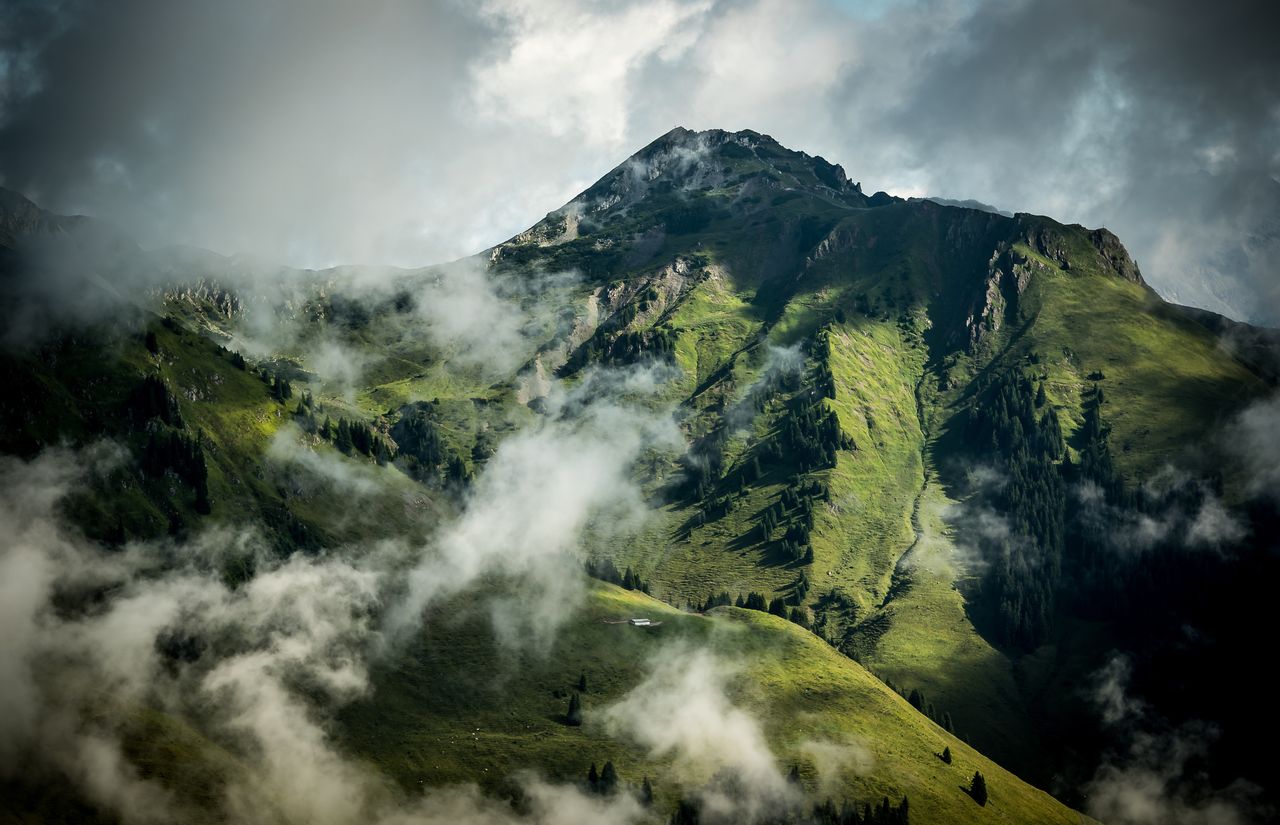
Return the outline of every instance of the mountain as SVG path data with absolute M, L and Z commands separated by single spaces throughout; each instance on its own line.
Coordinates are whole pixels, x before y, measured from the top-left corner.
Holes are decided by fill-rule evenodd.
M 862 192 L 840 167 L 755 133 L 673 129 L 526 231 L 468 260 L 414 270 L 350 267 L 311 273 L 177 249 L 141 252 L 99 271 L 122 302 L 64 313 L 65 289 L 28 289 L 40 257 L 16 241 L 5 273 L 21 317 L 38 319 L 1 356 L 0 448 L 14 477 L 30 477 L 61 449 L 98 468 L 54 497 L 54 527 L 102 579 L 57 578 L 38 614 L 80 638 L 140 589 L 201 577 L 221 604 L 156 624 L 134 654 L 196 709 L 164 690 L 116 692 L 96 722 L 115 734 L 133 772 L 212 818 L 242 796 L 274 822 L 306 819 L 308 791 L 291 790 L 276 749 L 325 754 L 323 776 L 376 775 L 360 799 L 411 801 L 423 788 L 470 781 L 523 812 L 540 798 L 521 771 L 579 786 L 589 763 L 612 760 L 625 783 L 654 779 L 656 822 L 691 798 L 713 819 L 724 775 L 766 789 L 792 764 L 804 795 L 874 803 L 908 797 L 912 821 L 1077 821 L 1072 805 L 1104 818 L 1129 776 L 1158 776 L 1159 804 L 1201 805 L 1224 788 L 1254 787 L 1264 803 L 1275 791 L 1260 755 L 1276 732 L 1256 703 L 1236 701 L 1240 684 L 1264 684 L 1266 662 L 1252 647 L 1254 612 L 1277 581 L 1275 508 L 1237 448 L 1242 428 L 1276 390 L 1272 333 L 1161 300 L 1113 233 L 1040 218 Z M 42 776 L 77 783 L 76 771 L 57 762 L 7 780 L 13 815 L 66 816 Z M 279 710 L 314 741 L 230 708 L 247 684 L 261 697 L 295 696 Z M 341 620 L 286 588 L 241 622 L 235 609 L 299 573 Z M 701 712 L 724 714 L 704 741 L 680 715 L 684 690 Z M 697 673 L 706 660 L 707 697 L 663 669 L 672 660 Z M 111 797 L 85 785 L 72 800 L 112 819 Z M 19 201 L 6 226 L 57 226 Z M 566 724 L 565 706 L 582 676 L 582 723 Z M 964 791 L 976 769 L 991 790 L 985 806 Z M 732 811 L 745 820 L 779 814 L 768 806 Z M 640 615 L 662 622 L 650 631 L 621 623 Z M 1169 754 L 1153 766 L 1132 742 Z M 229 673 L 265 661 L 245 683 Z M 55 644 L 57 668 L 79 660 Z M 581 584 L 583 556 L 598 582 Z
M 953 199 L 938 197 L 929 197 L 910 200 L 928 200 L 943 206 L 951 206 L 963 208 L 970 208 L 993 213 L 1012 218 L 1013 214 L 989 204 L 972 199 Z
M 1100 650 L 1068 654 L 1077 638 L 1050 642 L 1057 599 L 1085 584 L 1055 580 L 1068 564 L 1098 566 L 1098 559 L 1020 554 L 1003 539 L 978 555 L 1005 559 L 976 582 L 972 566 L 956 565 L 983 539 L 948 516 L 995 508 L 1007 522 L 1010 501 L 988 502 L 975 469 L 1001 467 L 1028 474 L 1009 435 L 991 450 L 990 418 L 1017 417 L 1018 396 L 1045 395 L 1020 423 L 1030 433 L 1048 406 L 1054 414 L 1052 462 L 1077 462 L 1103 452 L 1105 468 L 1066 477 L 1072 486 L 1094 478 L 1133 492 L 1176 465 L 1214 480 L 1229 502 L 1242 503 L 1248 483 L 1204 436 L 1272 388 L 1265 368 L 1223 350 L 1219 317 L 1170 305 L 1149 288 L 1115 235 L 1025 214 L 1012 216 L 862 194 L 840 169 L 753 133 L 675 131 L 650 145 L 567 206 L 493 253 L 494 260 L 555 269 L 581 266 L 594 273 L 635 272 L 594 293 L 612 314 L 578 349 L 588 360 L 616 358 L 621 344 L 664 331 L 684 377 L 686 424 L 713 469 L 708 483 L 667 507 L 670 525 L 620 554 L 677 602 L 695 602 L 720 588 L 786 591 L 798 576 L 795 562 L 778 547 L 779 530 L 760 541 L 760 514 L 814 469 L 822 477 L 824 506 L 816 509 L 807 535 L 815 561 L 803 566 L 819 631 L 886 679 L 923 691 L 986 751 L 1048 784 L 1065 769 L 1051 754 L 1066 731 L 1082 729 L 1080 697 L 1055 696 L 1052 719 L 1035 697 L 1063 690 L 1105 663 Z M 826 443 L 826 455 L 773 469 L 766 436 L 801 442 L 787 434 L 797 410 L 767 403 L 747 433 L 734 433 L 726 415 L 770 366 L 770 348 L 802 345 L 815 370 L 802 381 L 852 445 Z M 1012 514 L 1037 545 L 1075 543 L 1081 557 L 1098 543 L 1056 525 L 1070 505 L 1060 502 Z M 1056 649 L 1065 667 L 1017 651 Z M 1131 505 L 1135 510 L 1172 508 L 1154 501 Z

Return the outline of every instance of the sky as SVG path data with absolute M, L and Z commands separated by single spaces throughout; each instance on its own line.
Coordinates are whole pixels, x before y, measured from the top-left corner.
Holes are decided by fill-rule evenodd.
M 428 264 L 477 252 L 526 228 L 671 127 L 753 129 L 842 165 L 869 192 L 971 199 L 1116 231 L 1162 295 L 1242 319 L 1280 325 L 1280 81 L 1280 10 L 1274 2 L 1171 0 L 649 0 L 511 0 L 349 3 L 300 0 L 202 2 L 9 0 L 0 12 L 0 182 L 52 210 L 109 219 L 150 247 L 178 243 L 306 267 L 348 263 Z

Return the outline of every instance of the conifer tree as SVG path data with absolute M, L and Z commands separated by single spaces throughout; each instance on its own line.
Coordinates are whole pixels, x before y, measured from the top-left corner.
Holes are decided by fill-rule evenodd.
M 952 756 L 950 751 L 949 746 L 945 746 L 943 751 L 941 755 L 941 759 L 944 763 L 948 764 L 952 764 Z
M 970 795 L 980 805 L 985 806 L 988 798 L 988 793 L 985 779 L 981 773 L 976 771 L 973 777 L 969 791 Z
M 606 761 L 601 771 L 600 778 L 600 792 L 607 795 L 611 795 L 616 792 L 618 784 L 618 775 L 612 761 Z
M 337 432 L 335 440 L 335 447 L 340 451 L 349 455 L 353 450 L 354 446 L 351 433 L 351 426 L 345 418 L 340 418 L 337 428 Z
M 202 435 L 198 433 L 194 453 L 193 477 L 192 482 L 195 489 L 195 497 L 194 508 L 196 512 L 207 516 L 211 511 L 207 481 L 207 467 L 201 443 Z
M 575 692 L 570 699 L 566 715 L 566 721 L 569 726 L 581 726 L 582 722 L 582 717 L 581 700 L 579 694 Z

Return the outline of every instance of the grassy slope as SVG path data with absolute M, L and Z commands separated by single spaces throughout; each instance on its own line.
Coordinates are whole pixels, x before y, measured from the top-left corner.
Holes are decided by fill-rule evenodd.
M 1052 266 L 1039 282 L 1041 310 L 1022 347 L 1044 354 L 1050 400 L 1066 409 L 1063 425 L 1080 423 L 1081 392 L 1090 385 L 1086 377 L 1096 369 L 1106 376 L 1101 383 L 1109 400 L 1104 414 L 1113 428 L 1112 441 L 1118 466 L 1130 481 L 1149 475 L 1199 441 L 1212 426 L 1267 390 L 1264 381 L 1222 348 L 1213 333 L 1188 318 L 1162 309 L 1155 295 L 1140 285 L 1098 274 L 1067 272 Z
M 733 680 L 733 697 L 759 717 L 782 766 L 799 763 L 806 787 L 816 791 L 817 774 L 801 747 L 807 739 L 861 744 L 874 759 L 868 775 L 844 774 L 842 791 L 859 800 L 908 794 L 914 822 L 1077 822 L 1077 815 L 1011 775 L 915 712 L 904 700 L 857 665 L 802 629 L 767 614 L 722 607 L 709 616 L 686 614 L 640 594 L 596 584 L 581 611 L 570 620 L 546 655 L 508 653 L 495 646 L 483 615 L 455 615 L 429 626 L 409 659 L 380 675 L 375 695 L 343 716 L 343 729 L 356 751 L 411 789 L 419 784 L 477 779 L 495 790 L 514 770 L 535 766 L 555 779 L 580 780 L 590 762 L 615 761 L 623 779 L 637 784 L 644 774 L 653 778 L 661 800 L 669 803 L 679 789 L 709 778 L 706 773 L 679 771 L 666 759 L 653 760 L 632 744 L 611 739 L 596 711 L 623 695 L 643 677 L 647 660 L 676 639 L 695 639 L 743 665 L 745 678 Z M 583 672 L 587 674 L 586 723 L 579 729 L 561 723 L 569 691 Z M 976 769 L 987 775 L 992 800 L 981 809 L 960 789 Z M 602 621 L 640 615 L 662 620 L 663 626 L 646 631 Z M 935 755 L 949 746 L 956 760 L 948 767 Z
M 1040 755 L 1031 718 L 1011 660 L 974 631 L 957 585 L 967 574 L 943 517 L 949 489 L 938 481 L 921 491 L 927 467 L 949 464 L 949 416 L 962 410 L 965 385 L 937 394 L 919 333 L 933 321 L 845 312 L 850 320 L 833 328 L 831 365 L 838 391 L 832 406 L 860 449 L 841 453 L 836 469 L 826 471 L 834 501 L 817 515 L 812 599 L 835 587 L 853 598 L 864 612 L 855 633 L 857 654 L 881 675 L 907 688 L 920 688 L 982 747 L 1039 775 Z M 1025 299 L 1035 315 L 1028 327 L 1007 329 L 993 352 L 1000 363 L 1019 363 L 1028 352 L 1039 353 L 1051 400 L 1062 407 L 1068 431 L 1079 421 L 1081 396 L 1094 369 L 1104 371 L 1118 465 L 1133 479 L 1156 471 L 1217 421 L 1265 389 L 1259 378 L 1218 347 L 1207 329 L 1162 309 L 1150 290 L 1103 271 L 1075 228 L 1063 228 L 1074 265 L 1069 272 L 1021 244 L 1014 249 L 1041 264 Z M 782 491 L 777 475 L 769 474 L 748 489 L 729 515 L 691 531 L 686 542 L 675 531 L 694 511 L 670 506 L 668 522 L 621 556 L 653 579 L 656 592 L 677 603 L 694 602 L 720 589 L 785 594 L 798 569 L 778 563 L 749 538 L 755 515 Z M 929 258 L 930 246 L 909 227 L 894 239 L 908 250 L 887 260 L 834 258 L 806 274 L 802 290 L 790 295 L 768 338 L 783 345 L 808 336 L 840 306 L 848 309 L 861 295 L 896 302 L 946 264 Z M 742 301 L 717 282 L 715 292 L 695 291 L 697 310 L 684 318 L 719 319 L 699 341 L 724 329 L 724 317 L 736 318 L 733 334 L 722 340 L 720 358 L 738 347 L 750 320 Z M 680 365 L 706 379 L 701 362 L 685 357 Z M 898 563 L 919 532 L 923 537 L 908 560 Z M 889 232 L 878 214 L 870 232 Z M 744 446 L 740 439 L 730 443 L 730 460 Z M 1038 666 L 1035 684 L 1054 677 Z
M 1081 419 L 1082 394 L 1094 369 L 1103 371 L 1117 465 L 1132 480 L 1149 476 L 1183 452 L 1232 411 L 1264 391 L 1264 383 L 1221 348 L 1206 329 L 1160 308 L 1157 298 L 1144 287 L 1080 265 L 1069 273 L 1022 245 L 1018 250 L 1043 264 L 1028 290 L 1037 311 L 1030 326 L 1013 334 L 999 360 L 1008 364 L 1020 363 L 1027 353 L 1038 352 L 1051 403 L 1060 406 L 1065 428 L 1072 431 Z M 1049 649 L 1026 661 L 1031 670 L 1018 666 L 976 633 L 964 612 L 964 601 L 956 587 L 966 579 L 944 517 L 949 488 L 935 483 L 927 487 L 917 519 L 922 538 L 915 553 L 927 553 L 933 560 L 911 568 L 910 585 L 884 609 L 888 628 L 863 658 L 878 673 L 908 687 L 918 687 L 956 718 L 957 729 L 1008 764 L 1023 765 L 1034 777 L 1042 764 L 1027 702 L 1043 697 L 1043 685 L 1056 682 L 1060 688 L 1094 663 L 1078 649 L 1065 659 Z M 942 395 L 937 406 L 926 413 L 943 424 L 926 445 L 929 466 L 949 465 L 955 424 L 948 417 L 963 410 L 964 387 Z
M 397 783 L 410 798 L 427 786 L 474 782 L 493 794 L 509 791 L 512 777 L 527 770 L 555 781 L 580 782 L 590 762 L 614 761 L 623 782 L 636 786 L 647 775 L 656 787 L 655 821 L 664 821 L 675 800 L 711 779 L 714 765 L 676 763 L 671 756 L 652 756 L 634 742 L 611 735 L 600 711 L 641 683 L 651 659 L 682 640 L 705 646 L 739 669 L 727 684 L 731 700 L 758 719 L 782 772 L 798 764 L 804 788 L 818 800 L 829 796 L 866 801 L 909 796 L 913 823 L 1076 823 L 1080 815 L 1022 781 L 917 713 L 899 696 L 858 665 L 801 628 L 763 613 L 721 607 L 708 616 L 685 613 L 641 594 L 594 582 L 584 600 L 545 651 L 512 652 L 495 643 L 486 612 L 461 600 L 438 612 L 400 658 L 376 670 L 370 697 L 344 709 L 333 731 L 335 742 L 352 758 Z M 249 779 L 239 758 L 184 722 L 153 711 L 98 708 L 97 716 L 108 723 L 119 713 L 126 750 L 143 777 L 153 778 L 193 803 L 215 806 L 228 782 Z M 10 796 L 0 808 L 0 821 L 97 821 L 92 811 L 44 787 L 0 785 Z M 807 745 L 817 741 L 859 750 L 823 782 Z M 584 672 L 589 682 L 582 728 L 562 723 L 568 695 Z M 977 806 L 963 790 L 975 770 L 986 776 L 991 797 L 986 807 Z M 644 615 L 663 623 L 649 630 L 603 622 Z M 947 746 L 953 754 L 953 764 L 944 764 L 937 756 Z
M 813 540 L 815 563 L 807 572 L 814 585 L 810 601 L 836 588 L 858 603 L 861 623 L 855 631 L 857 651 L 880 675 L 908 688 L 921 688 L 940 707 L 952 712 L 959 729 L 999 754 L 1035 766 L 1035 736 L 1020 699 L 1010 663 L 973 629 L 953 582 L 959 572 L 950 560 L 950 548 L 934 549 L 928 562 L 911 575 L 911 587 L 895 589 L 892 602 L 886 602 L 898 562 L 916 540 L 911 519 L 923 484 L 927 454 L 916 390 L 925 378 L 926 351 L 914 325 L 848 311 L 846 322 L 832 327 L 830 364 L 837 385 L 837 398 L 828 402 L 859 449 L 840 453 L 836 468 L 822 472 L 832 489 L 832 502 L 817 512 Z M 686 540 L 677 529 L 695 514 L 696 508 L 668 504 L 659 523 L 630 547 L 615 548 L 615 555 L 651 580 L 655 592 L 674 604 L 697 603 L 714 592 L 786 594 L 802 567 L 777 559 L 753 537 L 757 514 L 778 498 L 788 477 L 774 470 L 746 490 L 729 514 L 690 531 Z M 673 316 L 674 326 L 683 330 L 676 354 L 688 385 L 698 386 L 758 329 L 758 312 L 745 300 L 752 283 L 733 291 L 731 279 L 719 278 L 699 286 Z M 878 291 L 887 273 L 875 272 L 851 279 L 836 261 L 809 275 L 804 289 L 789 297 L 767 339 L 783 347 L 810 337 L 822 323 L 832 321 L 835 306 L 851 307 L 859 296 Z M 751 433 L 731 439 L 726 454 L 728 467 L 753 438 L 769 433 L 772 415 L 767 409 Z M 739 359 L 739 368 L 725 378 L 729 398 L 756 377 Z M 708 339 L 717 346 L 711 367 L 705 365 Z M 935 506 L 929 518 L 941 522 Z M 891 260 L 896 275 L 902 261 Z

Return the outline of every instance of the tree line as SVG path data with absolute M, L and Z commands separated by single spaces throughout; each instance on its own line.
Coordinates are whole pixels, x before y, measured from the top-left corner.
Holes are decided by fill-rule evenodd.
M 1061 574 L 1065 533 L 1066 484 L 1056 460 L 1066 454 L 1057 414 L 1029 379 L 1014 368 L 982 380 L 967 416 L 965 435 L 969 444 L 977 445 L 1001 478 L 985 495 L 987 504 L 1005 517 L 1009 527 L 1007 534 L 984 537 L 988 567 L 981 584 L 981 594 L 1001 643 L 1030 650 L 1041 642 L 1050 631 Z
M 598 580 L 614 584 L 628 590 L 638 591 L 646 594 L 650 593 L 650 582 L 642 579 L 629 565 L 623 571 L 619 571 L 612 559 L 607 557 L 602 559 L 588 559 L 585 564 L 586 571 L 589 576 Z
M 171 474 L 188 485 L 193 494 L 192 509 L 203 515 L 212 512 L 208 486 L 208 470 L 203 447 L 203 432 L 188 433 L 181 415 L 177 399 L 160 376 L 148 374 L 129 393 L 126 402 L 126 417 L 134 427 L 144 429 L 146 434 L 139 451 L 139 464 L 144 476 L 155 480 Z
M 810 588 L 810 582 L 805 572 L 801 570 L 791 587 L 791 593 L 786 596 L 776 596 L 771 599 L 767 598 L 764 594 L 752 591 L 744 596 L 740 591 L 735 600 L 727 591 L 711 594 L 699 605 L 691 606 L 701 612 L 706 612 L 720 606 L 734 606 L 738 608 L 766 612 L 797 624 L 809 630 L 810 624 L 808 614 L 803 608 L 803 602 Z

